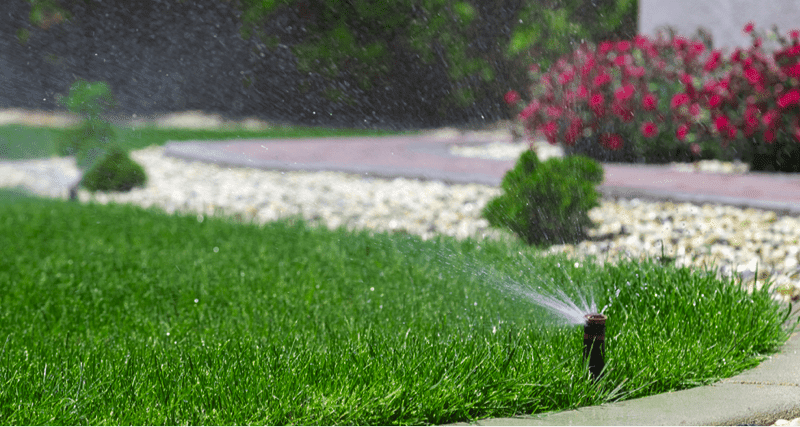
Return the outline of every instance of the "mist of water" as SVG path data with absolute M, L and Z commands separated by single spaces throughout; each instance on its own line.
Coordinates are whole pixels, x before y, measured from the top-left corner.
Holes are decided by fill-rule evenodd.
M 558 264 L 562 273 L 562 277 L 543 276 L 536 272 L 537 268 L 531 260 L 521 255 L 514 260 L 521 268 L 520 272 L 527 275 L 524 281 L 513 278 L 491 266 L 481 265 L 464 260 L 464 265 L 459 265 L 444 261 L 450 266 L 478 278 L 489 288 L 518 303 L 536 306 L 547 312 L 552 320 L 558 323 L 569 325 L 579 325 L 585 323 L 585 314 L 604 312 L 605 308 L 599 311 L 592 292 L 593 286 L 586 284 L 576 285 L 564 267 Z
M 507 278 L 505 281 L 500 281 L 494 284 L 501 290 L 516 295 L 528 302 L 536 305 L 555 315 L 564 322 L 571 325 L 583 324 L 585 321 L 584 315 L 592 313 L 597 313 L 597 307 L 592 294 L 587 300 L 586 296 L 579 295 L 576 302 L 561 289 L 544 290 L 540 291 L 534 290 L 520 284 Z

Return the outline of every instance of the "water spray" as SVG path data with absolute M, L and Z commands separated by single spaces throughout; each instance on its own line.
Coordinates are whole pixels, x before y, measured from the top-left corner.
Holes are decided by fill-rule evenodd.
M 597 313 L 591 313 L 584 316 L 585 321 L 584 326 L 584 359 L 588 359 L 589 369 L 595 381 L 599 378 L 605 365 L 604 359 L 605 349 L 605 333 L 607 316 Z

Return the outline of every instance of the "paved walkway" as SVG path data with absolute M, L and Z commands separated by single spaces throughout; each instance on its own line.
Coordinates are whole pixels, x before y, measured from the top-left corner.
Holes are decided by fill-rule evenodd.
M 441 180 L 446 182 L 497 185 L 515 162 L 456 157 L 449 153 L 448 146 L 452 144 L 479 144 L 491 141 L 454 135 L 449 137 L 419 136 L 277 140 L 241 140 L 215 143 L 203 142 L 168 143 L 166 147 L 166 155 L 222 164 L 280 170 L 316 171 L 321 170 L 341 171 L 381 177 L 406 177 Z M 778 420 L 800 418 L 800 336 L 794 334 L 782 351 L 754 369 L 712 385 L 622 402 L 540 416 L 482 420 L 479 425 L 766 425 Z M 605 195 L 680 201 L 721 203 L 774 210 L 792 214 L 800 214 L 800 175 L 751 173 L 745 174 L 723 174 L 675 171 L 668 166 L 640 166 L 605 164 L 605 180 L 600 188 Z
M 477 144 L 491 142 L 479 138 L 419 136 L 396 136 L 392 137 L 370 137 L 280 140 L 239 140 L 219 143 L 199 142 L 167 143 L 166 155 L 232 165 L 278 170 L 299 170 L 308 171 L 325 170 L 349 172 L 381 177 L 395 177 L 399 176 L 456 183 L 478 183 L 488 185 L 499 185 L 506 171 L 513 167 L 514 162 L 458 157 L 450 154 L 448 147 L 454 144 Z M 800 215 L 800 175 L 759 173 L 729 174 L 678 171 L 667 165 L 639 165 L 605 164 L 605 180 L 599 188 L 605 195 L 696 202 L 710 202 L 766 209 Z

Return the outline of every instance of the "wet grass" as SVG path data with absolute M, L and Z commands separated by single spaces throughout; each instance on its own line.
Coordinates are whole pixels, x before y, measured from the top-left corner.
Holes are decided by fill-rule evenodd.
M 655 262 L 627 263 L 602 268 L 557 257 L 544 257 L 517 243 L 442 239 L 424 241 L 409 235 L 330 230 L 310 226 L 299 220 L 285 220 L 258 226 L 221 218 L 173 215 L 126 205 L 82 204 L 28 197 L 3 191 L 0 197 L 0 285 L 0 418 L 7 424 L 125 424 L 129 425 L 194 424 L 434 424 L 559 410 L 687 388 L 733 375 L 754 365 L 785 341 L 784 310 L 764 290 L 749 294 L 734 282 L 720 282 L 711 274 L 662 266 Z M 582 359 L 582 327 L 553 324 L 551 317 L 518 294 L 501 291 L 505 283 L 540 291 L 557 286 L 573 296 L 592 294 L 608 316 L 606 371 L 601 380 L 592 382 Z
M 154 145 L 163 145 L 168 141 L 245 139 L 254 138 L 284 139 L 357 136 L 385 136 L 415 134 L 415 132 L 396 132 L 384 130 L 350 129 L 335 129 L 316 127 L 277 126 L 262 130 L 230 129 L 208 130 L 180 129 L 164 129 L 153 126 L 128 127 L 114 126 L 115 134 L 121 146 L 128 150 L 135 150 Z M 0 159 L 11 160 L 18 160 L 57 156 L 57 138 L 63 138 L 67 131 L 63 129 L 25 126 L 21 125 L 0 125 Z

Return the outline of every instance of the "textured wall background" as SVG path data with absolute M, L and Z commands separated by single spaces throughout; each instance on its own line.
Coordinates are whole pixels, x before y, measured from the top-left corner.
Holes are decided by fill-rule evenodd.
M 704 27 L 713 35 L 714 47 L 751 46 L 751 38 L 742 33 L 743 26 L 750 21 L 755 23 L 757 30 L 768 30 L 776 23 L 784 37 L 789 30 L 800 28 L 800 1 L 795 0 L 639 0 L 639 33 L 655 35 L 659 27 L 667 25 L 674 27 L 683 36 L 694 36 L 699 27 Z
M 104 0 L 62 0 L 60 4 L 74 16 L 72 20 L 43 29 L 32 25 L 29 20 L 31 4 L 24 0 L 4 0 L 0 24 L 0 108 L 22 108 L 44 110 L 64 110 L 56 103 L 56 94 L 66 94 L 70 84 L 78 78 L 108 81 L 120 104 L 117 114 L 146 116 L 175 111 L 196 110 L 218 113 L 230 118 L 253 116 L 266 120 L 313 125 L 371 127 L 404 129 L 492 121 L 505 118 L 501 99 L 483 99 L 464 109 L 451 109 L 444 118 L 436 114 L 438 103 L 451 90 L 442 63 L 424 64 L 411 52 L 395 50 L 395 71 L 390 78 L 367 93 L 346 82 L 340 82 L 340 90 L 353 96 L 358 101 L 352 105 L 330 101 L 323 97 L 312 77 L 312 89 L 304 94 L 297 87 L 298 74 L 289 42 L 271 50 L 255 39 L 245 41 L 240 38 L 238 12 L 231 3 L 223 0 Z M 290 40 L 301 31 L 301 19 L 292 11 L 285 11 L 266 24 Z M 17 37 L 19 29 L 28 30 L 29 36 L 23 44 Z M 498 19 L 509 18 L 499 13 Z

